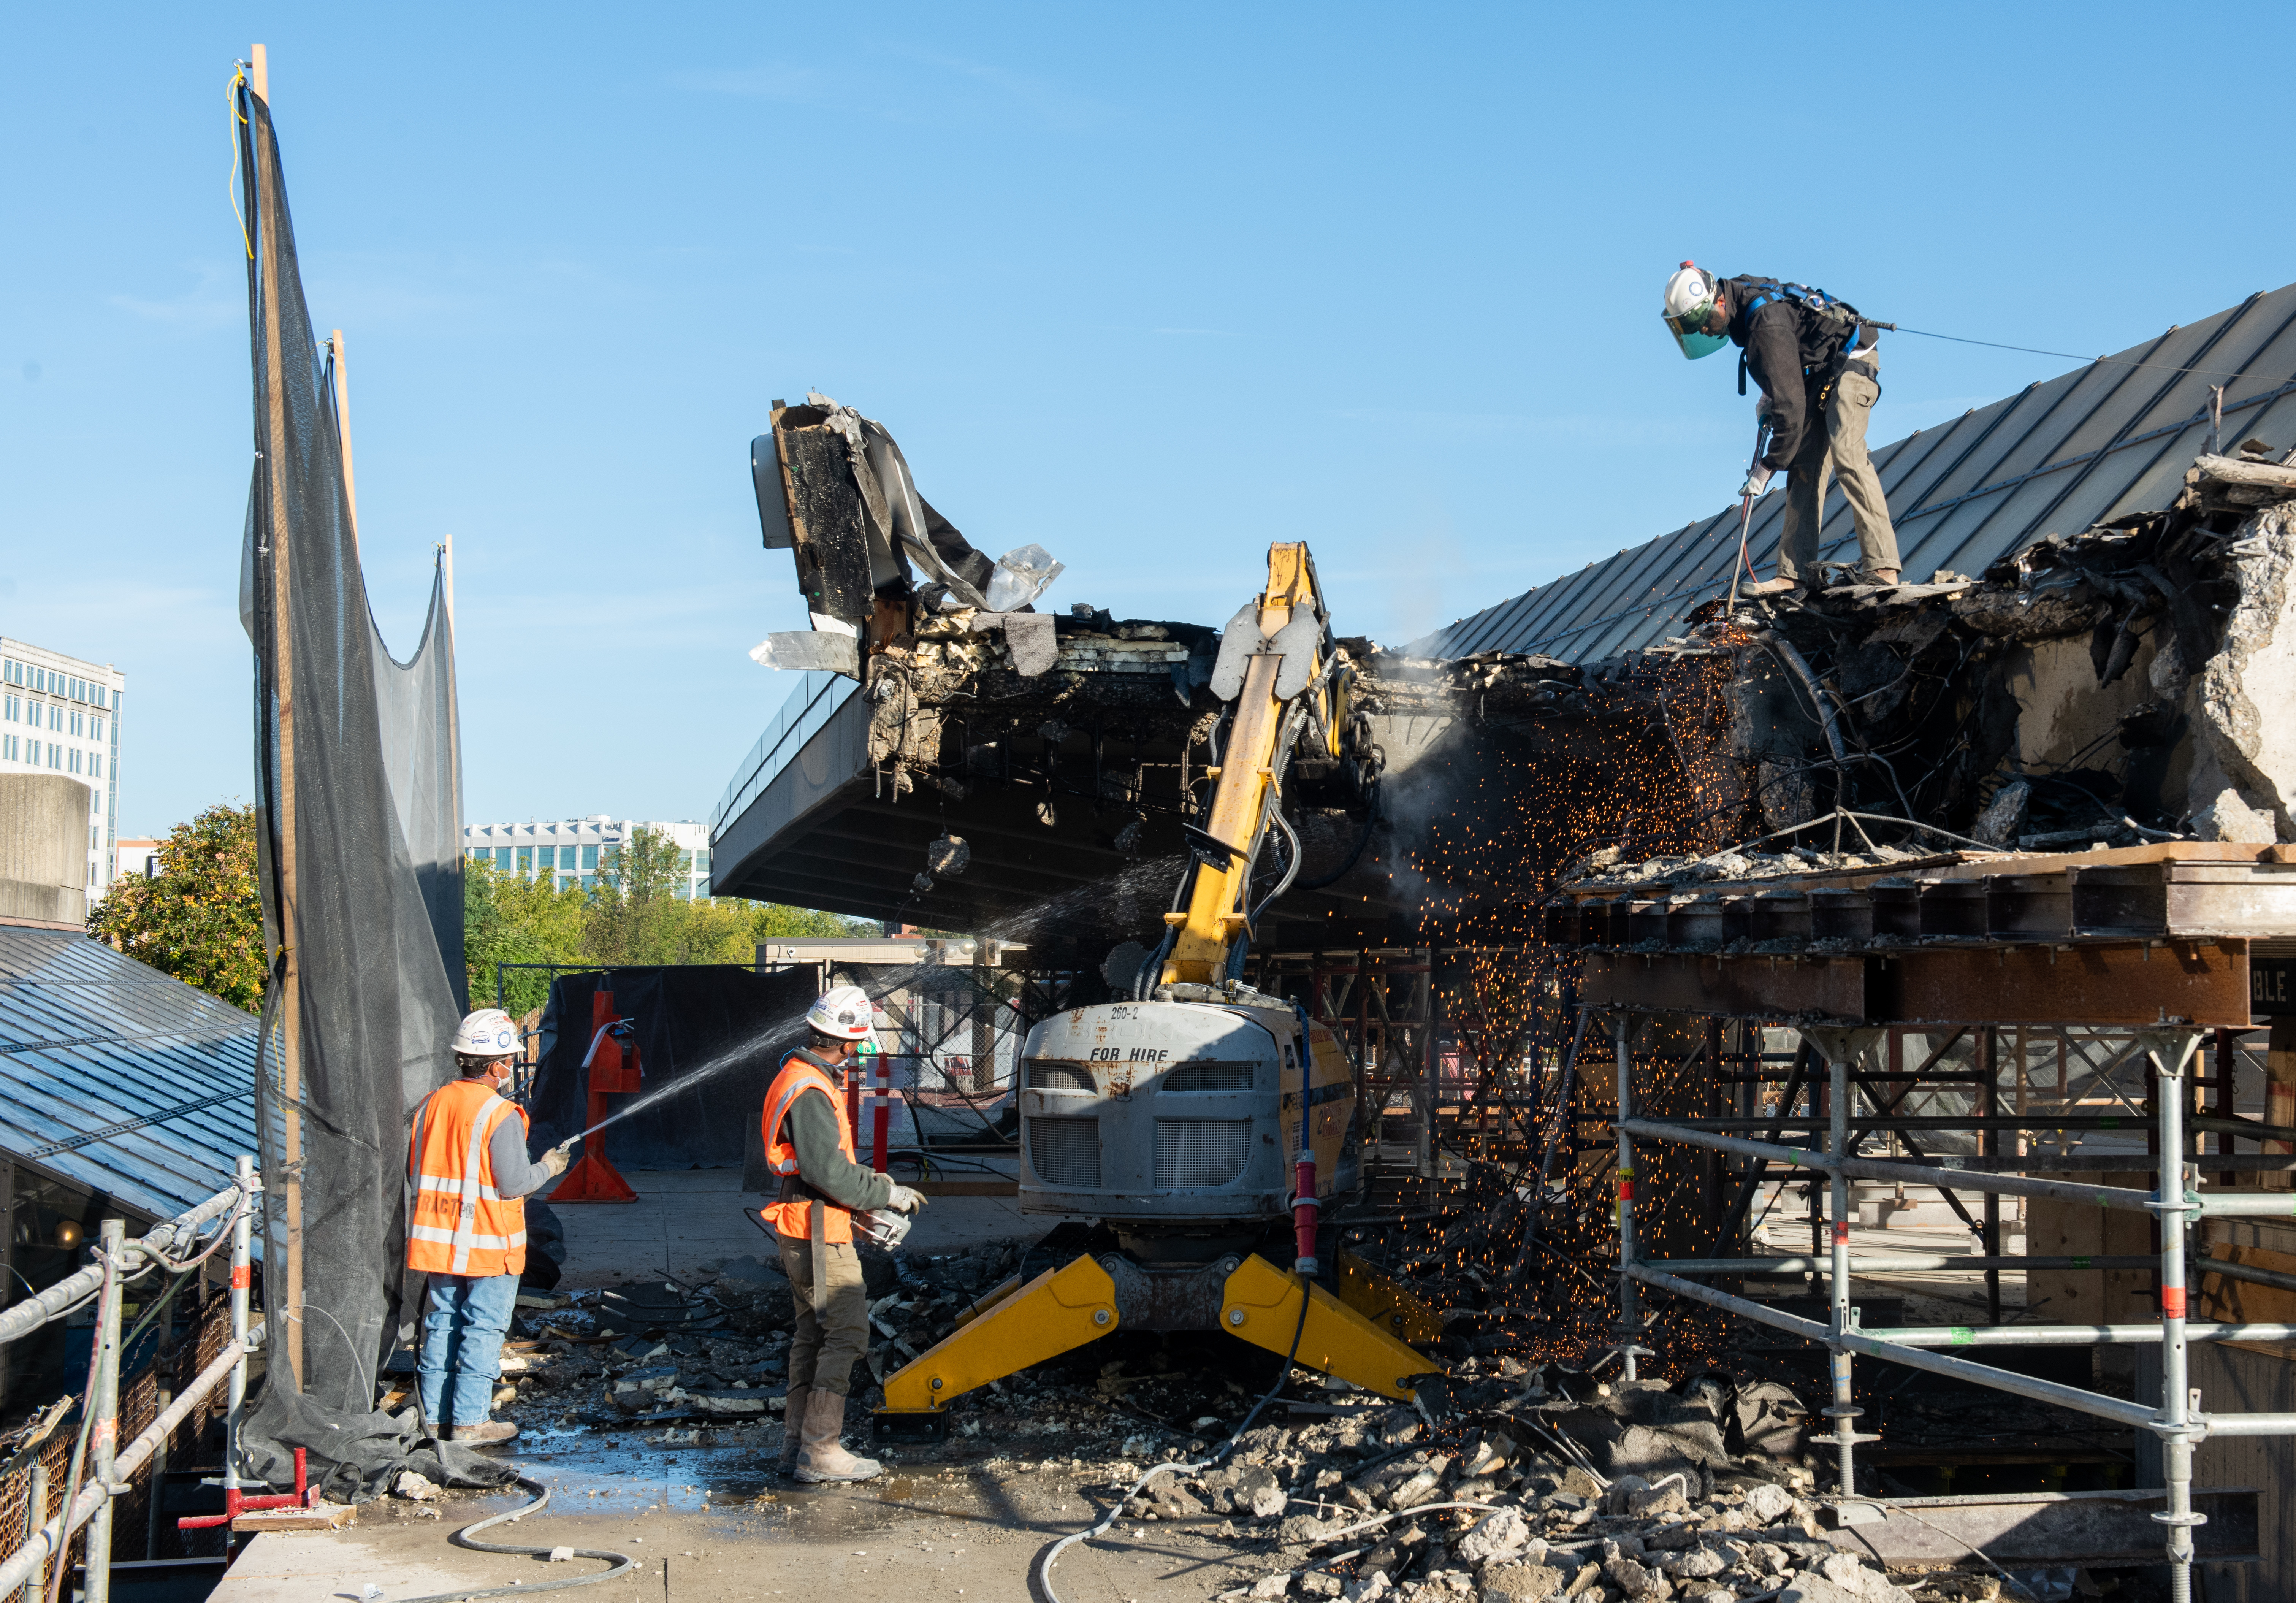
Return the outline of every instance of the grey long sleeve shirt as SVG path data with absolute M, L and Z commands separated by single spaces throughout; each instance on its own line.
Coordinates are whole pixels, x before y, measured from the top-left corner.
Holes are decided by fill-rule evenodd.
M 791 1143 L 795 1148 L 800 1176 L 808 1184 L 842 1207 L 857 1211 L 876 1210 L 890 1204 L 894 1184 L 890 1178 L 846 1158 L 840 1146 L 837 1112 L 826 1094 L 815 1088 L 796 1096 L 785 1118 Z
M 488 1145 L 488 1164 L 497 1196 L 505 1198 L 522 1197 L 542 1189 L 553 1178 L 537 1163 L 529 1160 L 526 1149 L 527 1133 L 524 1121 L 513 1116 L 504 1118 L 490 1136 Z

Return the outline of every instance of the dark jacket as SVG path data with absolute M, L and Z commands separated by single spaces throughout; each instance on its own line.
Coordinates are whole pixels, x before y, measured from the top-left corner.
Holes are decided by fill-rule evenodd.
M 1823 317 L 1789 299 L 1775 295 L 1749 314 L 1745 308 L 1755 297 L 1755 287 L 1768 281 L 1742 275 L 1724 283 L 1730 308 L 1728 335 L 1744 352 L 1744 365 L 1767 400 L 1772 433 L 1762 464 L 1775 471 L 1787 471 L 1803 444 L 1807 430 L 1820 425 L 1815 416 L 1817 397 L 1836 375 L 1856 333 L 1852 324 Z

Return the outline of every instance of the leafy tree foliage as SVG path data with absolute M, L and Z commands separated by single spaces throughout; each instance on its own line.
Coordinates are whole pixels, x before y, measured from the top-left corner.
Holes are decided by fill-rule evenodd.
M 155 877 L 124 876 L 113 882 L 89 917 L 89 933 L 129 956 L 243 1009 L 258 1010 L 267 982 L 257 870 L 256 810 L 252 805 L 219 804 L 177 826 L 159 849 L 160 872 Z
M 734 899 L 681 899 L 674 893 L 687 875 L 682 853 L 667 833 L 640 827 L 602 866 L 594 890 L 555 889 L 551 876 L 524 878 L 475 861 L 465 867 L 465 948 L 472 1005 L 488 1005 L 496 996 L 496 963 L 524 962 L 603 966 L 672 964 L 752 964 L 758 943 L 777 939 L 874 935 L 877 926 L 820 912 Z M 551 975 L 546 970 L 525 970 L 504 974 L 504 1006 L 521 1017 L 546 1000 Z

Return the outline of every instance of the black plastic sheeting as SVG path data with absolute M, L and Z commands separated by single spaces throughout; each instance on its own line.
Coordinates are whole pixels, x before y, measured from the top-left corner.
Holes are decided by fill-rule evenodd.
M 738 966 L 663 966 L 562 975 L 554 982 L 544 1020 L 544 1050 L 529 1102 L 537 1151 L 562 1142 L 586 1127 L 587 1073 L 581 1066 L 592 1039 L 593 998 L 602 984 L 611 991 L 616 1015 L 633 1018 L 644 1089 L 632 1097 L 609 1096 L 609 1114 L 667 1084 L 692 1081 L 691 1089 L 664 1097 L 603 1131 L 606 1155 L 618 1169 L 740 1167 L 761 1116 L 766 1092 L 784 1053 L 804 1042 L 803 1015 L 818 992 L 814 971 L 800 967 L 766 975 Z
M 272 1485 L 291 1486 L 294 1480 L 293 1449 L 305 1447 L 309 1476 L 328 1500 L 339 1503 L 364 1502 L 387 1493 L 400 1471 L 412 1471 L 441 1486 L 490 1487 L 510 1484 L 518 1473 L 515 1466 L 467 1447 L 429 1438 L 420 1426 L 417 1410 L 410 1406 L 394 1415 L 377 1410 L 357 1412 L 323 1407 L 283 1388 L 266 1388 L 261 1410 L 265 1429 L 247 1438 L 242 1469 Z
M 369 1485 L 406 1456 L 396 1436 L 370 1429 L 381 1360 L 398 1334 L 403 1247 L 402 1181 L 410 1111 L 448 1076 L 461 982 L 433 914 L 450 920 L 445 941 L 459 952 L 460 892 L 437 883 L 437 866 L 456 859 L 455 743 L 447 613 L 437 591 L 421 649 L 403 668 L 381 649 L 364 587 L 325 356 L 309 325 L 268 107 L 242 83 L 237 99 L 248 230 L 256 450 L 242 588 L 256 654 L 259 870 L 268 951 L 291 946 L 298 964 L 302 1299 L 291 1302 L 284 1270 L 286 1171 L 280 1142 L 284 1113 L 262 1067 L 257 1073 L 267 1202 L 266 1309 L 271 1353 L 264 1392 L 249 1423 L 250 1461 L 277 1465 L 281 1445 L 310 1434 L 359 1441 L 358 1475 Z M 291 902 L 281 876 L 291 799 L 296 875 Z M 291 1330 L 299 1330 L 303 1357 L 299 1398 L 286 1356 Z M 291 749 L 283 738 L 282 686 L 292 710 Z M 435 868 L 429 898 L 417 863 Z

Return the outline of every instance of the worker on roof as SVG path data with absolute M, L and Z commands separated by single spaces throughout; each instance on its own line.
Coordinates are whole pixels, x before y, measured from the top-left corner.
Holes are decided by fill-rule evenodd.
M 840 1440 L 852 1367 L 867 1351 L 868 1310 L 862 1270 L 853 1240 L 853 1213 L 886 1209 L 912 1213 L 925 1201 L 921 1194 L 858 1163 L 842 1089 L 845 1070 L 873 1028 L 873 1007 L 864 991 L 850 985 L 829 989 L 807 1012 L 808 1044 L 787 1054 L 765 1100 L 761 1125 L 767 1163 L 782 1181 L 775 1202 L 760 1212 L 777 1234 L 782 1264 L 796 1296 L 795 1333 L 789 1358 L 781 1471 L 808 1483 L 860 1481 L 878 1476 L 880 1463 L 845 1451 Z
M 1787 473 L 1787 497 L 1775 578 L 1749 587 L 1747 594 L 1777 594 L 1816 588 L 1820 524 L 1828 473 L 1839 479 L 1850 508 L 1861 551 L 1860 580 L 1870 584 L 1896 585 L 1902 567 L 1884 493 L 1868 453 L 1866 439 L 1871 410 L 1879 398 L 1877 335 L 1851 306 L 1808 287 L 1751 275 L 1722 280 L 1685 260 L 1666 284 L 1663 318 L 1686 358 L 1698 359 L 1734 343 L 1741 349 L 1739 390 L 1750 373 L 1762 391 L 1757 412 L 1767 427 L 1767 441 L 1741 489 L 1742 496 L 1759 495 L 1775 472 Z
M 486 1007 L 464 1017 L 452 1044 L 459 1077 L 430 1095 L 411 1126 L 406 1173 L 406 1268 L 430 1277 L 418 1364 L 418 1403 L 424 1426 L 443 1440 L 472 1444 L 507 1441 L 519 1434 L 515 1424 L 490 1418 L 502 1343 L 509 1327 L 527 1250 L 523 1199 L 567 1168 L 570 1143 L 529 1161 L 527 1112 L 500 1096 L 522 1053 L 518 1026 L 505 1011 Z

